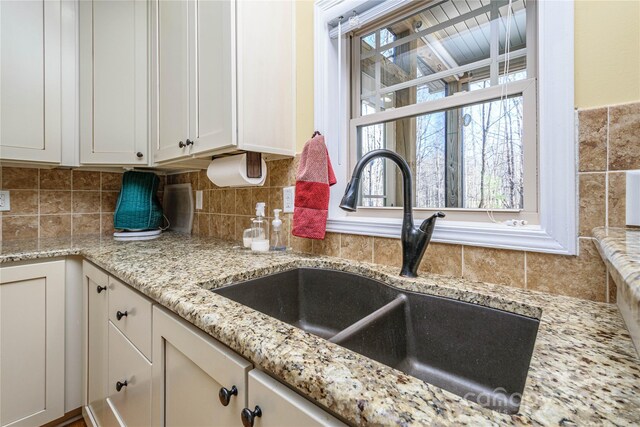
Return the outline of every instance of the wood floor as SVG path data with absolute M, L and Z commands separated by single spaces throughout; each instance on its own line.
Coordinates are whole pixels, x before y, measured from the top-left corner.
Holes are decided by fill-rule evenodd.
M 65 427 L 87 427 L 83 419 L 81 419 L 76 421 L 75 421 L 70 424 L 69 424 Z

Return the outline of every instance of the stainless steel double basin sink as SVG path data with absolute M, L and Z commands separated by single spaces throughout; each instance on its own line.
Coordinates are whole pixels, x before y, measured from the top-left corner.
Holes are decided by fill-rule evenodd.
M 507 413 L 516 413 L 519 407 L 540 320 L 465 302 L 401 290 L 372 279 L 349 273 L 323 269 L 300 268 L 212 290 L 216 293 L 410 375 L 494 410 Z

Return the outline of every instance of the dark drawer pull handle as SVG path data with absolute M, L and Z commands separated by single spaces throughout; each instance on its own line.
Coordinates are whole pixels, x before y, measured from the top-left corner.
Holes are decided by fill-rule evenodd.
M 244 408 L 241 413 L 241 417 L 242 423 L 244 427 L 253 427 L 254 423 L 255 417 L 262 417 L 262 412 L 260 407 L 256 405 L 254 410 L 252 411 L 248 408 Z
M 237 388 L 234 384 L 230 390 L 224 387 L 221 388 L 219 392 L 219 397 L 220 403 L 224 406 L 228 406 L 230 402 L 230 400 L 232 396 L 237 396 L 238 392 Z
M 126 380 L 123 382 L 118 381 L 116 384 L 116 391 L 119 392 L 121 391 L 123 387 L 127 387 L 128 386 L 128 382 Z
M 186 146 L 193 145 L 194 145 L 194 141 L 192 141 L 188 139 L 186 141 Z
M 107 289 L 107 287 L 106 286 L 102 286 L 98 285 L 97 288 L 97 293 L 101 293 L 102 291 L 106 291 Z
M 187 146 L 188 145 L 183 142 L 181 141 L 180 140 L 178 144 L 179 148 L 183 148 Z
M 120 312 L 122 311 L 117 311 L 116 316 L 116 317 L 118 321 L 122 319 L 122 317 L 127 317 L 128 315 L 128 311 Z
M 141 152 L 137 152 L 136 156 L 139 158 L 142 158 L 143 157 L 143 153 Z

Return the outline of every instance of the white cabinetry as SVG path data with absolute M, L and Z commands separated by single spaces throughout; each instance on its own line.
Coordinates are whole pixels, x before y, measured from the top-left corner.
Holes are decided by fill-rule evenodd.
M 156 307 L 153 311 L 153 343 L 154 347 L 153 382 L 153 425 L 160 426 L 190 425 L 197 426 L 211 425 L 226 426 L 240 425 L 240 413 L 246 403 L 247 396 L 246 375 L 251 367 L 250 363 L 188 323 Z M 226 407 L 219 399 L 219 394 L 224 387 L 229 393 Z
M 152 62 L 157 67 L 152 77 L 153 99 L 152 139 L 155 151 L 154 158 L 157 163 L 238 150 L 254 151 L 282 155 L 295 155 L 295 44 L 294 33 L 295 2 L 261 1 L 156 1 L 152 5 Z
M 61 3 L 57 0 L 45 1 L 31 0 L 33 1 L 0 1 L 0 160 L 5 160 L 59 163 L 61 159 Z
M 125 0 L 87 0 L 79 2 L 80 128 L 80 160 L 82 164 L 147 165 L 148 135 L 148 7 L 147 1 Z
M 64 261 L 54 261 L 34 264 L 5 267 L 0 268 L 0 426 L 25 426 L 42 425 L 64 415 L 65 381 L 65 266 Z

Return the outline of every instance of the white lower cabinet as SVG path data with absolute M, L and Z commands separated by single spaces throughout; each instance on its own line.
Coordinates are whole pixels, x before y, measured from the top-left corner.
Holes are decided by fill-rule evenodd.
M 64 415 L 65 379 L 65 261 L 54 261 L 0 268 L 0 426 L 31 426 L 45 424 Z
M 250 363 L 196 328 L 161 309 L 154 307 L 153 314 L 153 361 L 153 425 L 162 426 L 240 426 L 240 414 L 246 403 L 247 394 L 246 377 L 247 373 L 252 367 Z
M 242 411 L 242 422 L 244 426 L 266 427 L 333 426 L 344 426 L 344 424 L 290 389 L 286 386 L 261 371 L 254 369 L 248 374 L 248 406 Z

